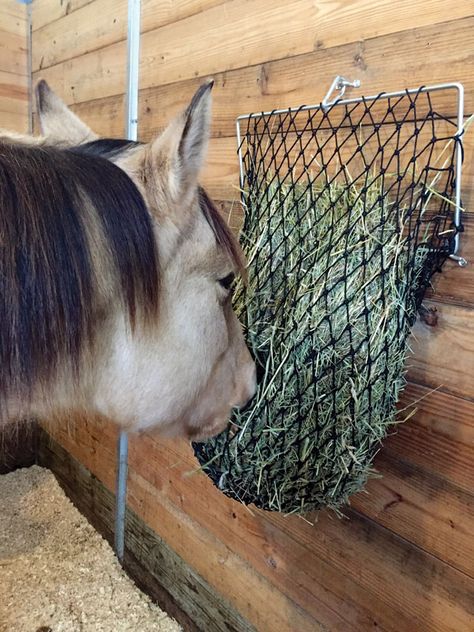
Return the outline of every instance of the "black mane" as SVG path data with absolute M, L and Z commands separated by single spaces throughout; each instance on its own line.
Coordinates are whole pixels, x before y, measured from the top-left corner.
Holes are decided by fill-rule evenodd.
M 124 139 L 115 139 L 106 138 L 102 139 L 98 139 L 78 146 L 73 149 L 74 153 L 84 154 L 90 156 L 96 156 L 112 160 L 129 149 L 139 146 L 141 143 Z

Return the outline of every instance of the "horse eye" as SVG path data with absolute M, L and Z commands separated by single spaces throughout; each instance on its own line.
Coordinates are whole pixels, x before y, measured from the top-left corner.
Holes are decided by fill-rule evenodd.
M 234 273 L 230 273 L 225 277 L 221 279 L 218 280 L 218 282 L 226 291 L 230 291 L 234 283 L 235 279 L 235 275 Z

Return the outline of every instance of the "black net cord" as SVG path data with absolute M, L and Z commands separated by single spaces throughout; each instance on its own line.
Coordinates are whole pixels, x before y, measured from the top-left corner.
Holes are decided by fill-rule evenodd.
M 257 363 L 259 386 L 255 400 L 243 413 L 234 414 L 232 429 L 205 443 L 194 443 L 195 454 L 214 483 L 232 498 L 267 509 L 300 513 L 327 505 L 337 508 L 365 483 L 381 441 L 396 418 L 396 402 L 403 387 L 408 334 L 432 277 L 453 250 L 456 235 L 463 227 L 454 225 L 452 200 L 455 186 L 455 158 L 459 139 L 455 122 L 439 113 L 430 92 L 363 100 L 325 109 L 300 109 L 249 118 L 241 143 L 245 216 L 241 242 L 249 260 L 249 286 L 240 285 L 234 303 L 245 329 L 248 343 Z

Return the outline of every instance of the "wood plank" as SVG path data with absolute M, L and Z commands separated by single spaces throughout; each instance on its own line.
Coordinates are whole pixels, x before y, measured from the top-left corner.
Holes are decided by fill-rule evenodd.
M 378 37 L 363 43 L 356 43 L 327 50 L 317 50 L 312 53 L 216 75 L 213 93 L 213 136 L 235 136 L 235 118 L 242 113 L 317 102 L 322 98 L 334 76 L 348 59 L 358 60 L 357 74 L 362 80 L 363 93 L 368 94 L 386 90 L 437 82 L 446 80 L 444 65 L 438 63 L 439 56 L 446 57 L 454 78 L 464 83 L 466 90 L 466 112 L 474 112 L 474 79 L 470 71 L 470 40 L 474 22 L 474 17 L 446 23 L 441 30 L 438 26 L 416 29 L 401 34 Z M 145 141 L 149 140 L 169 122 L 170 117 L 186 106 L 194 92 L 201 83 L 202 77 L 191 80 L 140 90 L 139 115 L 140 138 Z M 113 136 L 122 135 L 122 130 L 109 114 L 117 108 L 116 100 L 122 101 L 122 95 L 99 98 L 74 104 L 74 111 L 83 118 L 87 118 L 91 127 L 102 134 L 102 129 L 112 129 L 108 133 Z M 446 114 L 453 106 L 450 94 L 442 107 Z M 400 64 L 399 51 L 401 46 L 404 51 L 404 63 Z M 449 46 L 454 38 L 461 43 L 458 47 Z
M 257 110 L 269 110 L 278 107 L 318 101 L 324 94 L 328 85 L 344 59 L 357 57 L 361 46 L 359 43 L 266 64 L 216 75 L 213 96 L 213 136 L 233 136 L 235 132 L 235 117 L 242 113 Z M 362 79 L 365 94 L 426 83 L 426 76 L 433 83 L 444 80 L 445 74 L 442 65 L 428 61 L 425 52 L 428 47 L 440 54 L 447 49 L 451 55 L 449 63 L 455 77 L 464 83 L 466 90 L 466 112 L 474 111 L 474 80 L 468 71 L 469 59 L 465 56 L 470 49 L 468 44 L 474 23 L 474 17 L 447 23 L 442 31 L 437 27 L 418 29 L 399 35 L 377 38 L 364 43 L 363 70 L 358 74 Z M 193 80 L 141 90 L 139 106 L 140 136 L 143 141 L 149 140 L 169 122 L 170 117 L 187 105 L 191 96 L 203 80 L 199 78 Z M 92 128 L 98 131 L 108 124 L 104 121 L 116 107 L 116 100 L 123 98 L 119 95 L 73 104 L 74 111 L 83 118 L 87 117 Z M 452 47 L 447 45 L 454 38 L 466 42 L 466 46 Z M 403 65 L 399 64 L 398 43 L 403 46 L 405 56 Z M 451 95 L 447 95 L 445 106 L 446 112 L 452 105 Z M 113 135 L 120 135 L 122 130 L 114 127 Z M 387 67 L 392 81 L 387 84 Z M 386 51 L 381 56 L 380 49 Z
M 174 502 L 179 503 L 185 508 L 188 515 L 194 516 L 199 524 L 206 525 L 208 529 L 217 529 L 217 524 L 221 525 L 224 521 L 220 516 L 222 509 L 213 510 L 213 506 L 218 503 L 218 497 L 214 494 L 205 491 L 205 487 L 200 485 L 200 481 L 191 479 L 194 488 L 191 494 L 199 496 L 201 495 L 200 491 L 204 492 L 198 502 L 200 506 L 196 508 L 191 506 L 192 502 L 189 497 L 190 493 L 186 486 L 190 479 L 187 479 L 184 486 L 181 486 L 176 471 L 179 467 L 177 462 L 178 451 L 165 463 L 164 456 L 161 452 L 156 462 L 155 468 L 159 464 L 170 472 L 173 472 L 172 479 L 168 485 L 167 481 L 163 482 L 163 477 L 158 474 L 152 484 L 155 487 L 163 494 Z M 275 566 L 284 568 L 291 567 L 292 562 L 288 558 L 289 554 L 288 549 L 295 546 L 287 542 L 280 541 L 279 545 L 268 541 L 268 532 L 265 533 L 266 544 L 264 549 L 271 553 Z M 252 519 L 249 524 L 249 520 L 244 520 L 243 516 L 247 517 L 248 513 L 244 510 L 241 515 L 235 509 L 236 503 L 230 502 L 229 511 L 233 506 L 240 522 L 239 527 L 245 534 L 246 541 L 245 545 L 239 543 L 239 547 L 242 546 L 248 547 L 248 540 L 252 537 L 248 534 L 253 534 L 258 531 L 255 522 L 258 518 Z M 285 518 L 286 524 L 290 523 L 288 532 L 298 531 L 300 521 L 296 518 Z M 235 530 L 224 533 L 221 537 L 225 542 L 235 541 L 236 535 Z M 145 454 L 149 457 L 152 450 L 141 444 L 135 457 Z M 256 565 L 258 544 L 253 551 L 248 554 L 248 559 Z M 324 584 L 328 590 L 332 589 L 329 578 L 330 574 L 328 572 L 324 579 Z M 346 599 L 350 599 L 351 592 L 346 583 L 345 588 Z M 451 552 L 452 556 L 456 555 L 456 550 L 456 546 L 452 545 Z M 143 468 L 135 461 L 135 467 L 143 472 Z M 363 603 L 359 594 L 357 602 L 359 606 Z M 332 556 L 326 552 L 325 560 L 331 559 Z M 293 559 L 293 563 L 298 563 L 301 568 L 301 560 L 299 557 L 297 562 Z M 459 538 L 457 543 L 462 544 L 465 540 Z M 261 512 L 257 512 L 257 517 L 260 513 L 264 516 L 270 515 Z M 132 448 L 131 463 L 133 463 L 133 450 Z M 176 493 L 176 501 L 173 490 L 177 488 Z M 188 461 L 188 467 L 192 465 L 192 461 Z M 467 540 L 469 531 L 464 534 Z M 172 449 L 172 446 L 167 446 L 167 450 Z M 420 515 L 415 512 L 415 515 L 420 519 Z M 301 584 L 298 590 L 302 591 Z M 199 509 L 203 504 L 202 511 Z M 184 468 L 182 474 L 186 473 Z M 450 542 L 446 540 L 447 546 Z M 209 496 L 209 500 L 204 500 Z M 435 538 L 436 530 L 433 535 Z M 352 603 L 351 610 L 354 607 Z M 205 516 L 209 516 L 208 520 Z M 459 550 L 457 555 L 459 558 Z M 196 487 L 199 483 L 199 488 Z M 427 491 L 425 486 L 424 491 Z M 317 524 L 315 530 L 317 531 Z
M 311 529 L 311 537 L 305 530 L 307 525 L 296 517 L 284 519 L 285 529 L 271 527 L 273 517 L 263 512 L 248 510 L 224 497 L 213 488 L 209 480 L 203 476 L 185 477 L 195 462 L 188 450 L 178 444 L 169 442 L 158 443 L 144 436 L 131 441 L 130 463 L 132 475 L 129 500 L 134 509 L 176 549 L 187 550 L 184 541 L 195 524 L 214 534 L 250 563 L 257 571 L 265 575 L 310 613 L 313 607 L 321 613 L 321 602 L 349 620 L 353 630 L 368 630 L 369 621 L 376 620 L 381 629 L 413 631 L 413 626 L 422 625 L 423 617 L 432 601 L 444 603 L 450 590 L 459 591 L 460 604 L 449 603 L 438 607 L 432 630 L 467 630 L 466 585 L 462 574 L 450 576 L 453 570 L 414 549 L 406 542 L 384 534 L 390 543 L 388 557 L 382 565 L 380 558 L 385 545 L 381 541 L 376 561 L 363 560 L 364 578 L 359 577 L 361 565 L 354 560 L 347 568 L 344 546 L 333 549 L 328 537 L 323 547 L 310 543 L 319 541 L 319 523 Z M 82 454 L 99 469 L 104 467 L 104 440 L 95 444 L 90 455 Z M 391 585 L 408 584 L 399 599 L 390 595 L 390 584 L 381 585 L 387 564 Z M 187 526 L 177 535 L 172 524 L 163 524 L 163 512 L 168 510 Z M 360 540 L 369 537 L 358 532 L 352 540 L 348 533 L 347 546 L 356 552 Z M 318 519 L 334 524 L 339 540 L 346 541 L 339 532 L 344 521 L 327 519 L 321 513 Z M 401 603 L 408 598 L 411 590 L 415 591 L 405 616 L 400 617 Z M 452 627 L 443 628 L 444 618 L 440 615 L 445 606 L 450 612 Z M 406 558 L 417 560 L 409 565 L 407 581 Z M 416 568 L 419 563 L 432 571 L 426 572 Z M 373 535 L 372 527 L 368 530 L 378 542 L 379 536 Z M 430 588 L 432 579 L 436 587 L 434 591 Z M 364 544 L 367 556 L 370 548 Z
M 26 5 L 20 3 L 15 0 L 3 0 L 0 10 L 0 29 L 3 31 L 21 36 L 26 38 L 26 31 L 27 27 L 26 22 L 27 17 L 26 12 Z
M 53 65 L 70 58 L 80 56 L 125 39 L 127 31 L 128 0 L 95 0 L 62 17 L 34 31 L 32 51 L 32 69 L 36 71 Z M 70 47 L 73 40 L 74 46 Z M 33 13 L 33 24 L 35 18 Z
M 411 344 L 413 351 L 413 355 L 408 361 L 408 378 L 417 383 L 434 388 L 443 387 L 446 391 L 467 399 L 474 399 L 473 361 L 474 355 L 474 309 L 445 304 L 434 301 L 427 301 L 427 305 L 437 309 L 438 321 L 436 327 L 431 327 L 418 320 L 413 329 Z
M 401 460 L 421 469 L 431 475 L 442 478 L 451 484 L 470 494 L 474 491 L 474 402 L 451 395 L 441 390 L 434 391 L 419 384 L 409 383 L 402 394 L 401 403 L 402 407 L 416 408 L 416 414 L 406 423 L 400 424 L 384 442 L 382 455 L 387 455 L 396 460 Z
M 473 17 L 445 23 L 442 29 L 437 26 L 424 27 L 325 50 L 318 49 L 308 54 L 214 75 L 215 85 L 213 92 L 213 135 L 218 136 L 235 136 L 235 120 L 238 115 L 254 111 L 268 111 L 279 108 L 319 102 L 324 96 L 334 76 L 351 60 L 353 65 L 352 75 L 362 81 L 362 88 L 350 94 L 376 94 L 385 90 L 394 90 L 446 81 L 446 66 L 450 67 L 450 75 L 464 84 L 466 91 L 465 113 L 474 112 L 474 78 L 469 71 L 472 61 L 472 48 L 470 44 L 474 21 Z M 202 81 L 202 77 L 140 91 L 139 135 L 147 141 L 165 125 L 170 115 L 182 109 Z M 446 98 L 440 99 L 438 107 L 446 114 L 456 112 L 452 93 L 446 93 Z M 403 50 L 403 64 L 400 63 L 400 50 Z M 442 64 L 438 63 L 441 56 L 446 61 Z M 454 38 L 459 44 L 450 46 Z
M 252 58 L 251 64 L 257 68 L 247 71 L 253 78 L 251 82 L 240 82 L 238 91 L 226 91 L 232 97 L 227 102 L 235 100 L 234 110 L 238 114 L 256 109 L 260 110 L 270 102 L 279 107 L 306 102 L 315 102 L 323 96 L 334 75 L 340 71 L 341 59 L 346 65 L 347 55 L 356 60 L 357 73 L 365 81 L 364 85 L 373 89 L 382 83 L 382 89 L 395 89 L 404 87 L 403 77 L 411 86 L 413 80 L 409 71 L 410 66 L 415 66 L 421 83 L 426 83 L 427 77 L 436 80 L 441 74 L 438 58 L 428 56 L 426 52 L 431 44 L 428 37 L 421 46 L 422 53 L 413 58 L 412 62 L 405 73 L 405 64 L 398 64 L 393 85 L 379 71 L 375 71 L 375 79 L 372 84 L 371 69 L 365 59 L 367 53 L 369 62 L 375 64 L 375 69 L 380 68 L 382 62 L 375 60 L 375 47 L 367 43 L 355 45 L 338 59 L 331 60 L 333 49 L 325 50 L 326 46 L 317 47 L 313 63 L 310 57 L 304 61 L 303 67 L 309 74 L 299 70 L 300 62 L 299 58 L 291 59 L 280 84 L 278 66 L 257 66 L 263 61 L 271 61 L 271 56 L 263 60 Z M 189 38 L 188 30 L 196 32 L 202 47 L 203 61 L 195 55 L 195 51 L 187 52 L 183 59 L 187 72 L 177 72 L 169 65 L 166 50 L 160 54 L 157 44 L 160 40 L 162 29 L 172 29 L 175 25 L 169 25 L 158 30 L 145 33 L 142 38 L 142 66 L 140 72 L 140 85 L 142 89 L 177 82 L 188 78 L 201 77 L 231 69 L 220 54 L 215 58 L 216 68 L 212 68 L 205 63 L 208 48 L 203 44 L 213 38 L 220 42 L 219 46 L 226 47 L 225 31 L 219 31 L 219 23 L 214 23 L 210 14 L 217 11 L 222 13 L 221 20 L 226 19 L 226 12 L 246 0 L 236 0 L 180 21 L 176 25 L 186 25 L 184 37 L 186 43 Z M 119 94 L 124 91 L 125 77 L 124 50 L 120 42 L 43 70 L 41 74 L 54 86 L 68 103 L 82 102 Z M 447 46 L 442 54 L 460 58 L 467 56 L 465 65 L 456 63 L 456 67 L 465 77 L 471 48 L 468 44 L 466 47 Z M 374 28 L 373 32 L 356 38 L 350 36 L 347 43 L 342 36 L 339 41 L 331 42 L 331 46 L 339 46 L 359 40 L 363 37 L 379 39 L 382 35 L 389 35 L 398 29 L 378 29 Z M 392 64 L 396 63 L 395 51 L 400 49 L 396 37 L 391 37 L 382 48 L 384 57 L 394 60 Z M 232 68 L 245 67 L 247 63 L 240 50 L 243 46 L 242 38 L 243 34 L 239 32 L 235 36 L 239 47 Z M 280 29 L 286 26 L 288 15 L 284 12 L 278 13 L 275 3 L 265 0 L 268 9 L 280 23 Z M 295 27 L 308 28 L 308 18 L 302 8 L 298 6 L 297 21 L 292 18 L 288 21 Z M 261 33 L 255 31 L 263 22 L 255 22 L 250 29 L 245 23 L 240 25 L 259 44 Z M 279 49 L 281 41 L 290 42 L 286 35 L 280 38 L 273 34 L 276 59 L 287 56 Z M 420 50 L 420 46 L 415 37 L 401 34 L 404 43 L 415 49 Z M 338 6 L 342 7 L 357 6 L 359 11 L 368 10 L 370 3 L 366 1 L 355 4 Z M 263 105 L 255 107 L 245 96 L 250 90 L 250 96 L 260 94 L 257 101 Z M 414 35 L 432 23 L 420 20 Z M 179 33 L 171 34 L 169 44 L 177 46 Z M 432 28 L 431 32 L 436 41 L 442 41 L 443 37 Z M 290 12 L 294 8 L 295 2 L 290 3 L 280 0 Z M 263 7 L 263 2 L 254 3 L 246 2 L 253 7 Z M 450 30 L 450 21 L 437 31 Z M 459 26 L 459 20 L 455 20 L 456 12 L 449 17 Z M 292 57 L 304 51 L 290 50 Z M 436 11 L 432 14 L 425 12 L 436 22 Z M 247 11 L 245 19 L 252 19 L 252 14 Z M 200 20 L 202 24 L 192 24 L 191 20 Z M 462 29 L 463 37 L 467 37 L 468 31 Z M 340 33 L 339 24 L 333 33 Z M 351 26 L 348 32 L 357 33 Z M 447 6 L 435 1 L 436 6 Z M 83 79 L 80 83 L 75 78 L 79 76 Z M 314 50 L 312 44 L 306 53 Z M 192 70 L 188 60 L 193 59 Z M 326 79 L 320 81 L 321 72 Z M 271 33 L 269 23 L 266 32 Z M 76 83 L 75 90 L 69 88 Z M 162 77 L 165 70 L 168 76 Z M 367 45 L 369 53 L 364 52 Z M 416 24 L 414 15 L 412 24 Z M 35 72 L 35 79 L 40 76 Z M 118 63 L 117 57 L 122 63 Z
M 165 611 L 175 617 L 187 630 L 217 632 L 250 632 L 255 629 L 243 619 L 232 607 L 133 512 L 128 510 L 126 514 L 126 543 L 124 567 L 141 586 L 147 589 Z M 64 490 L 78 508 L 109 541 L 113 542 L 115 496 L 82 465 L 69 455 L 43 431 L 40 437 L 38 460 L 41 465 L 49 467 L 55 474 Z M 162 590 L 156 589 L 157 583 Z
M 427 26 L 472 15 L 472 2 L 464 0 L 449 8 L 440 0 L 431 0 L 422 4 L 402 0 L 395 5 L 389 0 L 380 0 L 375 4 L 369 0 L 347 3 L 316 3 L 309 0 L 260 0 L 256 3 L 249 0 L 235 0 L 178 22 L 144 34 L 142 38 L 140 72 L 142 87 L 149 87 L 257 64 L 309 52 L 317 48 L 328 48 L 388 34 L 412 29 L 415 24 L 419 27 Z
M 32 73 L 34 82 L 44 78 L 61 98 L 69 104 L 115 95 L 123 95 L 125 88 L 126 56 L 126 44 L 123 40 L 112 45 L 75 58 L 70 59 L 55 66 Z
M 131 508 L 170 545 L 172 549 L 200 574 L 212 586 L 218 587 L 220 593 L 228 599 L 240 613 L 260 631 L 271 632 L 276 629 L 289 630 L 293 624 L 303 632 L 316 632 L 321 629 L 318 622 L 319 616 L 315 619 L 296 606 L 288 597 L 277 590 L 265 579 L 237 556 L 227 545 L 188 517 L 185 512 L 170 503 L 149 483 L 130 468 L 128 501 Z M 72 434 L 56 427 L 51 429 L 55 439 L 100 479 L 109 489 L 113 489 L 115 476 L 115 441 L 107 440 L 116 433 L 112 427 L 95 427 L 89 423 L 70 428 Z M 342 626 L 331 628 L 340 632 L 347 629 L 347 622 Z M 340 620 L 340 616 L 330 613 L 331 621 Z M 320 603 L 321 618 L 327 609 Z M 162 474 L 168 477 L 168 472 L 161 468 Z M 268 603 L 272 603 L 272 609 L 267 608 Z
M 202 12 L 214 7 L 224 4 L 229 0 L 167 0 L 158 2 L 155 0 L 142 0 L 141 25 L 142 33 L 151 30 L 167 24 L 171 24 Z
M 20 113 L 27 117 L 28 111 L 28 85 L 27 78 L 22 76 L 0 71 L 0 111 L 7 112 Z
M 256 603 L 235 603 L 236 607 L 261 630 L 274 630 L 278 620 L 281 626 L 275 629 L 288 629 L 290 619 L 296 625 L 300 619 L 298 611 L 307 612 L 332 630 L 346 631 L 349 623 L 343 619 L 344 612 L 352 623 L 355 615 L 359 621 L 353 632 L 364 632 L 371 615 L 344 593 L 344 582 L 325 564 L 319 564 L 320 584 L 307 586 L 304 580 L 306 571 L 299 571 L 297 584 L 292 574 L 291 568 L 299 569 L 299 560 L 288 561 L 288 568 L 283 564 L 276 569 L 272 562 L 270 546 L 265 544 L 265 534 L 257 523 L 247 533 L 245 522 L 238 518 L 236 511 L 248 513 L 246 509 L 217 493 L 206 476 L 199 476 L 192 479 L 183 476 L 195 467 L 195 461 L 187 457 L 183 460 L 183 446 L 167 442 L 162 445 L 164 462 L 153 448 L 148 468 L 139 475 L 130 467 L 129 504 L 144 520 L 166 539 L 171 546 L 212 583 L 220 585 L 222 593 L 237 599 L 241 584 L 236 578 L 228 577 L 227 572 L 246 574 L 243 568 L 233 571 L 227 566 L 234 566 L 234 545 L 230 550 L 226 543 L 238 540 L 248 544 L 247 555 L 253 574 L 263 572 L 274 584 L 275 575 L 279 580 L 278 585 L 289 598 L 295 597 L 298 607 L 291 606 L 284 615 L 285 609 L 280 602 L 280 596 L 274 598 L 273 620 L 266 618 L 259 605 L 260 599 L 255 581 L 244 576 L 243 581 L 254 585 Z M 108 427 L 94 438 L 94 432 L 88 434 L 78 425 L 73 432 L 73 437 L 57 428 L 51 429 L 56 440 L 96 474 L 110 488 L 114 483 L 114 455 L 108 450 L 111 446 L 107 438 L 112 429 Z M 191 518 L 186 507 L 188 494 L 205 485 L 202 497 L 202 511 L 209 517 L 202 523 Z M 212 529 L 207 530 L 207 521 L 225 521 L 230 539 L 216 539 Z M 297 629 L 314 630 L 303 617 Z M 334 597 L 332 585 L 337 591 L 338 597 Z
M 451 303 L 457 305 L 471 306 L 474 305 L 474 213 L 465 213 L 463 219 L 464 231 L 460 236 L 460 253 L 468 262 L 468 266 L 462 269 L 456 262 L 449 260 L 445 263 L 441 274 L 436 274 L 432 280 L 433 288 L 428 291 L 427 297 L 431 298 L 444 303 Z
M 35 0 L 32 4 L 32 25 L 33 31 L 37 30 L 51 23 L 64 17 L 88 4 L 97 1 L 95 0 Z
M 346 513 L 350 520 L 336 521 L 327 514 L 321 514 L 316 525 L 312 526 L 301 521 L 296 526 L 279 514 L 266 515 L 265 520 L 301 543 L 314 561 L 331 555 L 342 577 L 356 577 L 362 586 L 375 593 L 375 598 L 385 601 L 387 610 L 395 609 L 400 621 L 393 628 L 399 631 L 428 630 L 432 632 L 467 632 L 471 630 L 474 611 L 473 601 L 474 587 L 472 579 L 444 564 L 386 530 L 356 513 L 351 511 Z M 373 608 L 373 622 L 384 621 L 385 613 Z
M 466 492 L 446 482 L 445 478 L 432 472 L 428 473 L 404 461 L 392 459 L 385 451 L 381 451 L 374 465 L 384 478 L 370 479 L 364 493 L 356 494 L 351 500 L 351 505 L 354 509 L 428 552 L 468 575 L 474 580 L 474 491 Z
M 5 31 L 0 28 L 0 69 L 1 71 L 23 75 L 27 75 L 27 53 L 26 30 L 24 34 L 16 34 Z
M 2 111 L 0 106 L 0 127 L 8 130 L 22 133 L 26 133 L 28 130 L 28 117 L 23 112 L 19 111 L 19 112 Z
M 34 44 L 32 62 L 33 70 L 38 70 L 110 45 L 126 38 L 128 7 L 127 0 L 94 0 L 83 5 L 53 21 L 38 28 L 36 24 L 36 15 L 33 11 Z M 141 31 L 145 32 L 182 19 L 222 4 L 226 0 L 186 0 L 168 1 L 144 0 L 141 4 Z M 74 41 L 74 47 L 70 47 L 71 37 Z

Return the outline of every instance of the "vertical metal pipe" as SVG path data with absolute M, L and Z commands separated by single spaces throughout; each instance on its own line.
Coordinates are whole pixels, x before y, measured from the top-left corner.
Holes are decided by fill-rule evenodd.
M 128 436 L 126 432 L 120 432 L 117 448 L 117 466 L 116 489 L 115 523 L 114 544 L 117 557 L 122 562 L 124 554 L 125 532 L 126 499 L 127 489 L 128 461 Z
M 28 133 L 33 134 L 33 110 L 32 106 L 33 96 L 32 62 L 32 9 L 31 0 L 23 0 L 22 3 L 26 4 L 26 17 L 27 15 L 26 25 L 27 31 L 26 35 L 27 39 L 27 71 L 28 93 Z
M 140 26 L 140 14 L 141 4 L 140 0 L 129 0 L 128 5 L 127 57 L 126 99 L 125 124 L 125 137 L 131 140 L 137 140 L 138 124 L 138 102 L 139 68 Z M 118 439 L 117 460 L 116 495 L 114 544 L 118 560 L 123 561 L 125 545 L 125 525 L 128 464 L 128 436 L 126 432 L 121 432 Z
M 455 87 L 458 93 L 457 129 L 458 142 L 456 148 L 456 160 L 455 183 L 455 206 L 454 223 L 457 229 L 461 226 L 461 185 L 462 179 L 463 143 L 464 113 L 464 85 L 457 83 Z M 458 254 L 460 243 L 460 233 L 455 234 L 454 251 L 451 257 L 455 259 L 463 268 L 468 262 Z
M 135 141 L 137 140 L 138 124 L 138 98 L 139 76 L 140 25 L 140 18 L 141 0 L 129 0 L 128 5 L 127 57 L 127 74 L 126 97 L 126 111 L 125 132 L 126 138 Z

